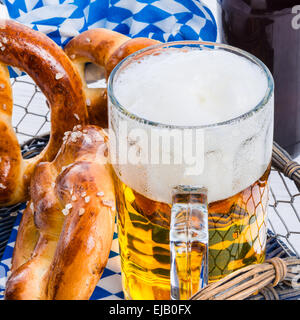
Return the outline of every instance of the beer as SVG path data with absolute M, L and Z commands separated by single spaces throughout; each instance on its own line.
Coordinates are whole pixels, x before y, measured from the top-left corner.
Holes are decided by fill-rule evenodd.
M 135 299 L 161 299 L 165 300 L 170 298 L 170 255 L 169 242 L 171 205 L 154 201 L 145 197 L 123 183 L 120 179 L 115 176 L 116 194 L 119 215 L 118 224 L 118 232 L 123 278 L 123 287 L 126 298 Z M 234 196 L 222 201 L 213 202 L 209 206 L 209 281 L 215 281 L 240 268 L 253 263 L 262 263 L 265 257 L 266 235 L 266 216 L 268 197 L 268 184 L 269 168 L 262 177 L 248 188 Z M 199 279 L 201 274 L 195 274 Z M 200 262 L 193 260 L 196 264 Z
M 112 74 L 108 88 L 109 98 L 109 125 L 112 133 L 110 150 L 114 169 L 118 216 L 118 232 L 122 272 L 123 290 L 127 299 L 170 299 L 170 228 L 172 201 L 172 190 L 177 186 L 200 186 L 207 190 L 209 241 L 209 257 L 208 261 L 209 281 L 215 281 L 240 268 L 253 263 L 262 263 L 265 257 L 268 192 L 268 182 L 272 149 L 273 125 L 273 86 L 271 74 L 262 63 L 244 52 L 223 45 L 193 43 L 189 45 L 183 42 L 181 46 L 177 43 L 153 48 L 139 53 L 123 62 Z M 199 265 L 205 263 L 206 243 L 200 241 L 190 252 L 190 270 L 194 294 L 199 288 L 200 270 Z M 158 148 L 152 148 L 153 130 L 157 133 L 173 133 L 168 144 L 163 134 Z M 190 151 L 187 146 L 191 141 L 196 153 L 196 165 L 183 157 Z M 181 257 L 178 253 L 177 275 L 180 280 L 180 286 L 184 287 L 185 276 L 180 271 Z M 134 163 L 129 159 L 128 154 L 138 156 Z M 160 162 L 153 162 L 153 158 L 158 153 Z M 171 163 L 162 163 L 166 157 Z M 126 130 L 120 129 L 126 122 Z M 188 135 L 189 130 L 194 134 Z

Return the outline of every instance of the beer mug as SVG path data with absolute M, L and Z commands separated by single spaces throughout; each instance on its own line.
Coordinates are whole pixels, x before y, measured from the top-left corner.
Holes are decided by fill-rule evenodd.
M 118 216 L 118 233 L 124 294 L 126 299 L 188 299 L 207 283 L 207 269 L 210 281 L 216 281 L 239 268 L 255 263 L 262 263 L 265 257 L 268 189 L 273 137 L 273 78 L 264 64 L 253 56 L 241 50 L 227 45 L 194 41 L 184 41 L 156 45 L 137 52 L 123 60 L 113 71 L 108 82 L 108 92 L 110 156 L 114 177 Z M 243 74 L 247 85 L 233 79 Z M 194 101 L 202 106 L 199 110 L 195 109 Z

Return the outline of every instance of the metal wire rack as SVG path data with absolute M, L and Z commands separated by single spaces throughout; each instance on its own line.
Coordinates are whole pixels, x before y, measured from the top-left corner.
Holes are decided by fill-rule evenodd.
M 283 175 L 283 173 L 275 169 L 272 169 L 271 176 L 270 198 L 268 216 L 268 225 L 270 230 L 274 233 L 274 237 L 281 240 L 286 246 L 282 247 L 288 254 L 290 249 L 299 259 L 300 255 L 300 192 L 294 182 Z
M 14 128 L 18 136 L 19 142 L 22 143 L 32 138 L 50 132 L 50 111 L 46 103 L 46 99 L 42 92 L 34 83 L 29 76 L 25 75 L 17 78 L 13 78 L 11 82 L 13 90 L 14 107 L 13 111 L 12 122 Z

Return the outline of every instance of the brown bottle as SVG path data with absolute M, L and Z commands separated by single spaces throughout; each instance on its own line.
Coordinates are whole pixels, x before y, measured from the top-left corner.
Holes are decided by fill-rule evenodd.
M 256 56 L 264 62 L 272 72 L 275 82 L 275 140 L 290 153 L 294 157 L 300 154 L 300 0 L 218 0 L 218 11 L 221 30 L 221 41 L 247 51 Z

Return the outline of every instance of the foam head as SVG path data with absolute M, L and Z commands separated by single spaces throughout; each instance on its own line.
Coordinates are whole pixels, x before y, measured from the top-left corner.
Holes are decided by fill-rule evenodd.
M 115 95 L 119 102 L 130 112 L 142 118 L 164 124 L 195 126 L 212 124 L 230 120 L 247 112 L 259 103 L 264 96 L 268 85 L 266 76 L 258 66 L 241 57 L 222 50 L 194 50 L 185 51 L 177 50 L 168 50 L 157 55 L 148 55 L 137 62 L 133 63 L 120 74 L 115 83 Z
M 161 124 L 177 126 L 200 126 L 204 126 L 203 131 L 203 172 L 193 175 L 186 175 L 186 164 L 151 164 L 150 157 L 148 163 L 142 161 L 134 164 L 114 164 L 115 171 L 122 181 L 140 193 L 154 200 L 171 203 L 171 189 L 180 184 L 203 186 L 207 188 L 209 202 L 225 199 L 243 190 L 261 177 L 270 163 L 272 150 L 273 126 L 273 97 L 269 97 L 266 105 L 245 117 L 241 117 L 259 105 L 268 91 L 268 76 L 263 67 L 243 56 L 224 50 L 201 50 L 187 47 L 183 50 L 176 48 L 164 50 L 157 54 L 144 55 L 140 58 L 134 59 L 116 74 L 113 85 L 114 94 L 119 103 L 130 113 L 144 119 Z M 117 131 L 121 119 L 127 121 L 128 129 L 124 140 L 130 149 L 132 142 L 130 136 L 131 131 L 138 128 L 145 131 L 150 138 L 152 127 L 149 123 L 130 119 L 125 116 L 109 101 L 110 127 Z M 149 149 L 136 140 L 135 147 L 141 155 L 149 155 Z M 157 151 L 161 156 L 167 153 L 176 158 L 176 151 L 164 150 L 163 147 Z M 236 119 L 225 124 L 223 122 Z

